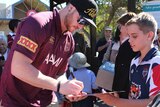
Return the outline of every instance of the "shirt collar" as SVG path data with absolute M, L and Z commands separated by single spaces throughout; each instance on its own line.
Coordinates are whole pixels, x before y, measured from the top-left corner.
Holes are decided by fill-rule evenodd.
M 127 40 L 130 38 L 128 37 L 127 37 L 123 39 L 121 43 L 122 44 Z
M 150 49 L 150 50 L 145 56 L 142 61 L 146 61 L 150 60 L 150 59 L 158 54 L 160 55 L 159 51 L 154 47 Z M 141 53 L 140 55 L 140 51 L 139 54 L 134 58 L 136 58 L 140 57 Z
M 57 31 L 58 32 L 62 32 L 61 23 L 58 9 L 55 8 L 53 11 L 53 18 L 55 18 L 55 22 L 53 23 L 55 23 L 55 27 Z
M 17 34 L 13 32 L 9 32 L 9 35 L 14 36 Z

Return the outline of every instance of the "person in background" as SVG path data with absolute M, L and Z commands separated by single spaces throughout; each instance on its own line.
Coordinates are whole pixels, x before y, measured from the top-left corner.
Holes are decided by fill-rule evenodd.
M 7 58 L 9 52 L 7 46 L 7 38 L 5 34 L 4 33 L 0 33 L 0 78 L 1 76 L 5 62 Z
M 86 55 L 87 54 L 87 50 L 88 46 L 86 41 L 85 40 L 84 33 L 80 31 L 75 31 L 77 32 L 74 32 L 73 36 L 75 43 L 75 48 L 74 53 L 79 52 L 80 52 Z M 66 73 L 67 79 L 70 74 L 68 69 Z
M 70 67 L 74 67 L 72 68 L 70 68 L 70 73 L 73 73 L 73 75 L 71 74 L 68 79 L 73 80 L 71 79 L 76 79 L 83 82 L 84 86 L 83 90 L 81 91 L 88 93 L 86 94 L 91 94 L 96 91 L 98 90 L 98 88 L 95 83 L 96 79 L 96 77 L 93 71 L 92 71 L 86 68 L 90 66 L 91 65 L 87 63 L 87 59 L 85 55 L 84 54 L 80 52 L 77 52 L 73 54 L 70 59 L 69 62 Z M 87 97 L 87 98 L 77 102 L 74 102 L 72 103 L 72 107 L 93 107 L 93 99 L 95 98 L 91 97 Z M 74 71 L 71 69 L 75 69 Z M 75 78 L 73 76 L 74 74 Z
M 10 20 L 8 25 L 10 30 L 12 31 L 8 33 L 10 34 L 7 35 L 8 41 L 7 39 L 8 43 L 8 49 L 11 49 L 12 43 L 13 45 L 14 38 L 15 38 L 18 25 L 20 22 L 20 20 L 18 19 L 12 19 Z
M 30 16 L 24 19 L 18 26 L 15 39 L 13 44 L 9 55 L 7 60 L 5 64 L 4 70 L 1 77 L 0 90 L 0 106 L 8 107 L 12 106 L 13 107 L 47 107 L 51 103 L 52 99 L 52 92 L 54 91 L 65 95 L 68 100 L 73 101 L 77 101 L 82 99 L 87 93 L 81 92 L 84 86 L 82 82 L 77 80 L 66 80 L 58 81 L 57 78 L 63 74 L 67 70 L 68 66 L 68 61 L 74 50 L 74 41 L 72 33 L 73 32 L 78 29 L 82 29 L 86 25 L 90 24 L 96 26 L 92 19 L 95 17 L 98 11 L 98 6 L 94 0 L 71 0 L 64 8 L 59 11 L 56 8 L 52 11 L 40 12 Z
M 157 37 L 154 42 L 154 46 L 158 49 L 160 50 L 160 29 L 157 29 Z
M 104 30 L 104 37 L 100 38 L 97 42 L 96 45 L 96 50 L 98 53 L 98 57 L 100 65 L 102 64 L 103 57 L 111 41 L 112 35 L 112 28 L 111 28 L 108 26 L 106 26 Z
M 96 96 L 103 100 L 106 103 L 112 106 L 121 107 L 147 107 L 147 106 L 160 91 L 160 64 L 160 52 L 154 47 L 153 42 L 155 40 L 157 27 L 157 23 L 153 16 L 147 13 L 143 12 L 142 12 L 127 22 L 126 27 L 129 37 L 129 42 L 134 52 L 139 52 L 136 57 L 133 58 L 130 67 L 130 93 L 129 95 L 130 99 L 128 99 L 118 98 L 112 95 L 107 93 L 103 95 L 97 94 Z
M 74 33 L 73 36 L 75 43 L 75 48 L 74 53 L 77 52 L 81 52 L 85 54 L 86 53 L 87 43 L 85 40 L 84 33 L 79 31 L 78 31 Z
M 116 30 L 115 34 L 113 38 L 112 42 L 110 42 L 110 43 L 105 54 L 104 53 L 103 61 L 101 62 L 109 61 L 114 64 L 115 64 L 116 56 L 117 56 L 120 45 L 120 31 L 118 26 L 116 29 Z
M 118 53 L 116 58 L 115 65 L 115 71 L 113 83 L 112 90 L 115 91 L 126 91 L 123 93 L 118 93 L 120 98 L 128 98 L 129 90 L 129 71 L 131 60 L 135 57 L 137 53 L 133 51 L 129 43 L 129 36 L 127 32 L 126 26 L 125 25 L 129 19 L 130 20 L 132 17 L 136 16 L 136 14 L 132 12 L 130 12 L 123 14 L 117 21 L 118 25 L 119 24 L 118 26 L 120 30 L 121 34 L 120 35 L 120 44 L 122 45 L 120 45 Z

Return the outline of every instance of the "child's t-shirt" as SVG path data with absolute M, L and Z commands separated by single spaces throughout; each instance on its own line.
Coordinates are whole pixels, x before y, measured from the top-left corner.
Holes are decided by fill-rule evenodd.
M 160 53 L 156 48 L 152 48 L 146 55 L 142 61 L 143 62 L 139 63 L 140 54 L 138 55 L 133 59 L 132 60 L 130 70 L 130 84 L 131 82 L 130 91 L 130 97 L 133 99 L 145 99 L 152 95 L 156 95 L 160 90 Z

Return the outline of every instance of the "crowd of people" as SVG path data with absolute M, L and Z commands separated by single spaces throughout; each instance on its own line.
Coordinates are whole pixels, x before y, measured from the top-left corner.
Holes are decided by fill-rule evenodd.
M 160 87 L 160 61 L 159 63 L 160 57 L 160 31 L 157 27 L 157 23 L 153 16 L 144 12 L 137 14 L 130 12 L 124 13 L 117 21 L 117 26 L 114 33 L 114 31 L 111 26 L 105 25 L 102 38 L 98 39 L 95 48 L 98 53 L 98 60 L 97 64 L 102 65 L 106 62 L 110 63 L 114 65 L 114 76 L 112 90 L 114 94 L 109 93 L 107 89 L 103 90 L 104 89 L 96 84 L 96 74 L 91 69 L 86 56 L 88 45 L 83 34 L 75 30 L 84 28 L 84 26 L 89 25 L 96 27 L 96 25 L 93 20 L 98 12 L 98 6 L 94 0 L 70 0 L 68 4 L 61 10 L 55 9 L 52 11 L 40 12 L 30 16 L 22 20 L 14 19 L 10 20 L 9 27 L 11 31 L 7 36 L 0 34 L 0 107 L 25 107 L 47 107 L 53 102 L 53 98 L 57 97 L 58 101 L 67 102 L 62 104 L 63 107 L 69 107 L 65 104 L 70 104 L 70 107 L 92 107 L 97 98 L 102 100 L 106 104 L 111 106 L 122 107 L 126 106 L 127 107 L 153 107 L 160 106 L 160 99 L 159 95 Z M 62 75 L 64 79 L 61 79 Z

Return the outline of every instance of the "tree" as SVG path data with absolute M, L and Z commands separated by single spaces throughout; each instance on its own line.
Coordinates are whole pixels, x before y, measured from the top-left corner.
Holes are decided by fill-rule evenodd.
M 98 5 L 99 7 L 99 11 L 96 19 L 97 23 L 96 21 L 97 25 L 97 34 L 100 35 L 101 35 L 101 31 L 102 32 L 104 27 L 108 25 L 112 26 L 113 30 L 114 29 L 116 25 L 116 21 L 121 15 L 122 14 L 127 11 L 127 1 L 125 0 L 97 0 Z
M 103 32 L 104 27 L 108 25 L 112 27 L 114 29 L 116 28 L 117 24 L 116 22 L 119 17 L 124 13 L 127 12 L 127 4 L 128 6 L 127 1 L 129 0 L 96 0 L 97 4 L 98 4 L 99 10 L 98 14 L 96 18 L 97 30 L 97 35 L 99 36 L 103 34 L 100 32 Z M 142 0 L 136 0 L 136 13 L 138 13 L 142 11 L 142 5 L 144 1 Z

